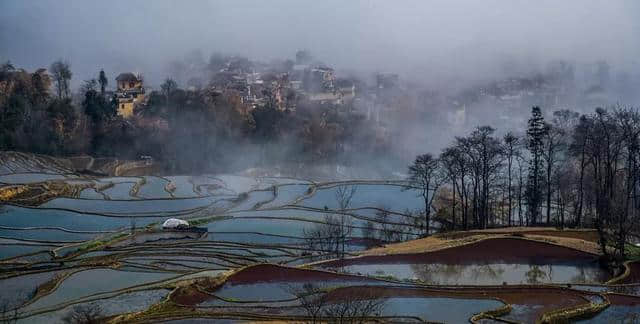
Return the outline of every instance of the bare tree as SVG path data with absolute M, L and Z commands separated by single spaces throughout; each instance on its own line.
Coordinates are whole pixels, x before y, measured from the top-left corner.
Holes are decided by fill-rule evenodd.
M 586 154 L 593 175 L 591 185 L 595 208 L 595 226 L 598 231 L 601 250 L 604 256 L 615 263 L 620 263 L 626 258 L 625 249 L 630 232 L 639 220 L 639 207 L 635 199 L 640 176 L 638 169 L 640 165 L 640 114 L 637 110 L 619 107 L 611 112 L 600 108 L 596 110 L 595 114 L 588 116 L 592 126 L 587 134 Z
M 552 124 L 545 124 L 546 130 L 544 134 L 543 147 L 542 156 L 546 165 L 546 170 L 545 174 L 546 178 L 546 224 L 550 226 L 550 218 L 552 206 L 551 207 L 553 190 L 552 188 L 553 180 L 552 179 L 558 159 L 559 152 L 563 149 L 564 145 L 563 139 L 565 135 L 564 130 L 559 128 Z
M 419 190 L 424 201 L 425 215 L 425 235 L 429 235 L 430 229 L 430 215 L 433 201 L 436 192 L 443 181 L 440 165 L 440 161 L 428 153 L 417 156 L 413 164 L 409 166 L 409 185 L 407 189 L 417 189 Z
M 459 158 L 460 153 L 457 147 L 448 147 L 444 149 L 440 156 L 443 166 L 446 175 L 451 182 L 452 188 L 451 213 L 452 223 L 452 229 L 455 230 L 456 228 L 456 192 L 458 188 L 457 179 L 464 176 L 459 170 L 458 164 L 456 163 Z M 463 178 L 462 180 L 463 184 L 464 182 Z
M 316 223 L 310 228 L 303 228 L 303 235 L 305 239 L 307 249 L 313 251 L 317 251 L 334 254 L 339 258 L 339 250 L 340 244 L 339 240 L 340 236 L 339 230 L 340 226 L 340 220 L 332 214 L 325 214 L 324 221 L 321 223 Z
M 2 299 L 0 302 L 0 323 L 5 324 L 12 324 L 16 323 L 19 317 L 19 311 L 18 313 L 19 306 L 14 303 L 9 299 Z
M 487 227 L 490 214 L 490 207 L 491 189 L 497 178 L 498 172 L 502 166 L 503 152 L 500 141 L 493 136 L 495 129 L 489 126 L 480 126 L 475 129 L 467 139 L 468 154 L 473 162 L 474 178 L 474 208 L 478 225 L 483 228 Z
M 525 171 L 527 163 L 525 159 L 523 154 L 516 155 L 516 159 L 518 166 L 518 192 L 517 196 L 518 200 L 518 211 L 519 225 L 522 226 L 524 225 L 523 210 L 523 206 L 522 202 L 524 197 L 524 193 L 523 189 L 525 186 L 525 182 L 524 180 L 526 176 Z
M 71 79 L 72 74 L 69 63 L 60 59 L 51 64 L 50 69 L 51 74 L 55 85 L 58 98 L 69 98 L 70 94 L 70 87 L 69 83 Z
M 508 225 L 511 226 L 512 224 L 512 208 L 513 204 L 512 199 L 512 172 L 514 160 L 519 154 L 519 144 L 520 138 L 509 132 L 503 138 L 505 148 L 504 149 L 507 160 L 507 173 L 508 203 Z
M 381 316 L 386 303 L 386 298 L 380 298 L 376 296 L 366 287 L 349 287 L 344 289 L 348 291 L 340 291 L 340 300 L 336 302 L 331 302 L 325 307 L 324 314 L 330 322 L 345 323 L 365 323 L 370 322 L 373 318 Z
M 161 85 L 161 92 L 165 97 L 165 105 L 168 106 L 170 102 L 172 93 L 176 90 L 178 85 L 177 85 L 176 81 L 170 78 L 167 78 Z
M 291 285 L 287 287 L 288 292 L 295 296 L 308 317 L 310 318 L 312 324 L 321 323 L 321 318 L 328 302 L 328 296 L 326 292 L 326 288 L 313 283 L 306 283 L 300 286 Z
M 103 317 L 101 308 L 98 304 L 92 303 L 91 304 L 81 305 L 75 306 L 63 319 L 63 323 L 74 324 L 96 324 L 104 322 L 100 319 Z
M 286 288 L 291 294 L 295 296 L 311 323 L 365 323 L 369 322 L 374 318 L 380 316 L 386 303 L 386 298 L 380 298 L 376 296 L 366 287 L 354 287 L 332 288 L 311 283 L 306 283 L 301 286 L 289 286 Z M 336 292 L 335 296 L 330 296 L 332 291 Z
M 340 253 L 339 257 L 343 258 L 345 254 L 345 248 L 346 242 L 352 233 L 352 226 L 351 217 L 343 213 L 349 208 L 349 207 L 354 196 L 357 191 L 357 186 L 352 186 L 347 185 L 343 186 L 338 186 L 335 192 L 335 197 L 338 204 L 339 209 L 341 213 L 336 217 L 339 217 L 338 232 L 338 242 L 340 245 Z
M 571 155 L 579 159 L 579 164 L 578 196 L 574 210 L 574 225 L 578 227 L 581 225 L 584 203 L 584 189 L 585 171 L 587 168 L 589 161 L 587 158 L 587 145 L 588 135 L 591 129 L 591 119 L 586 116 L 581 116 L 577 124 L 575 125 L 572 136 L 572 141 L 569 147 L 569 151 Z

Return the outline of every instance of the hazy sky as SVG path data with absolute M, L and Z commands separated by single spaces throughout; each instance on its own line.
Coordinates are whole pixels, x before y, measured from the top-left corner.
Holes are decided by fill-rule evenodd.
M 206 59 L 212 51 L 241 54 L 254 59 L 291 58 L 297 49 L 306 48 L 331 66 L 370 71 L 394 71 L 416 78 L 424 77 L 433 80 L 442 77 L 467 75 L 471 78 L 510 70 L 534 69 L 551 59 L 567 59 L 583 62 L 605 59 L 620 69 L 640 70 L 640 0 L 550 0 L 534 1 L 516 0 L 368 1 L 322 0 L 312 1 L 288 0 L 248 1 L 179 1 L 157 0 L 152 1 L 22 0 L 1 0 L 0 9 L 0 60 L 12 60 L 17 66 L 31 69 L 48 65 L 58 57 L 71 61 L 75 81 L 91 78 L 102 67 L 111 75 L 127 70 L 141 72 L 154 81 L 166 76 L 165 63 L 195 49 L 201 49 Z

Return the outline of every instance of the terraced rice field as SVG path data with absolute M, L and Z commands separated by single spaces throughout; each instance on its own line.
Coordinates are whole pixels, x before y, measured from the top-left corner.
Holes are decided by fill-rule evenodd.
M 15 316 L 20 323 L 58 323 L 77 306 L 98 306 L 105 317 L 114 322 L 243 321 L 278 320 L 309 320 L 300 291 L 312 286 L 326 294 L 325 310 L 334 310 L 348 302 L 360 305 L 380 303 L 374 316 L 394 322 L 430 321 L 452 323 L 499 320 L 533 323 L 554 312 L 589 305 L 601 307 L 583 321 L 597 323 L 623 319 L 637 320 L 640 291 L 636 264 L 626 281 L 607 284 L 612 275 L 598 266 L 596 254 L 540 239 L 583 235 L 567 232 L 536 232 L 516 237 L 506 233 L 471 233 L 439 237 L 431 248 L 427 241 L 420 252 L 390 245 L 388 253 L 362 252 L 395 241 L 421 238 L 423 226 L 417 212 L 422 205 L 418 192 L 397 181 L 369 181 L 315 182 L 310 180 L 272 177 L 256 178 L 233 175 L 114 177 L 97 178 L 72 174 L 64 165 L 25 157 L 3 162 L 0 183 L 10 185 L 49 181 L 82 183 L 87 187 L 72 195 L 52 197 L 35 206 L 10 203 L 0 205 L 0 302 L 16 308 Z M 334 219 L 345 220 L 344 260 L 338 260 L 320 244 L 309 244 L 308 233 Z M 160 224 L 171 217 L 180 218 L 207 229 L 206 233 L 163 231 Z M 339 190 L 354 190 L 347 208 L 340 207 Z

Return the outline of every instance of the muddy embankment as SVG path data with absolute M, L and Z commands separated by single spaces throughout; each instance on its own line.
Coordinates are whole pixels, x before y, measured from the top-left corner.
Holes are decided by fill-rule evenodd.
M 549 260 L 591 260 L 596 259 L 597 255 L 562 246 L 524 239 L 514 238 L 492 238 L 464 245 L 423 253 L 390 254 L 384 255 L 370 255 L 322 263 L 323 266 L 344 266 L 354 264 L 387 263 L 407 262 L 412 263 L 437 263 L 458 264 L 483 262 L 489 260 L 498 260 L 504 262 L 521 262 L 547 264 Z

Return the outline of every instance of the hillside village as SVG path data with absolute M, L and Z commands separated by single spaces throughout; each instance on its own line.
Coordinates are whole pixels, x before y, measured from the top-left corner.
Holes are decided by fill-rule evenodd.
M 299 59 L 297 63 L 307 64 L 293 64 L 293 61 L 288 61 L 288 65 L 280 66 L 255 64 L 241 57 L 227 57 L 219 68 L 211 73 L 211 81 L 204 87 L 202 79 L 193 78 L 185 88 L 186 91 L 207 91 L 214 95 L 223 96 L 238 104 L 236 109 L 245 115 L 257 108 L 271 105 L 279 111 L 295 112 L 297 106 L 301 103 L 324 107 L 360 107 L 369 119 L 376 114 L 377 109 L 391 109 L 384 100 L 374 100 L 387 96 L 390 90 L 399 88 L 398 75 L 377 73 L 375 85 L 368 86 L 361 81 L 351 77 L 338 77 L 334 69 L 322 63 Z M 115 79 L 117 86 L 115 91 L 106 92 L 107 96 L 114 98 L 118 105 L 118 115 L 127 118 L 134 117 L 134 107 L 140 113 L 149 102 L 150 96 L 141 74 L 122 72 Z M 363 101 L 367 104 L 355 104 Z
M 498 120 L 514 124 L 522 123 L 527 114 L 527 107 L 542 102 L 550 111 L 573 106 L 593 107 L 605 104 L 610 93 L 612 75 L 605 61 L 581 67 L 581 78 L 572 64 L 559 60 L 537 74 L 520 74 L 447 91 L 417 86 L 393 73 L 373 73 L 365 76 L 338 71 L 302 50 L 297 52 L 294 59 L 276 60 L 267 63 L 236 56 L 213 54 L 207 63 L 201 55 L 192 55 L 169 63 L 166 73 L 170 76 L 158 85 L 151 85 L 139 71 L 98 72 L 95 79 L 85 80 L 78 91 L 72 91 L 70 84 L 73 75 L 69 62 L 57 61 L 47 69 L 39 69 L 31 73 L 7 63 L 3 64 L 0 74 L 0 105 L 10 118 L 3 118 L 2 149 L 34 151 L 45 154 L 108 156 L 135 159 L 145 156 L 167 162 L 169 168 L 188 169 L 209 165 L 201 160 L 218 161 L 210 164 L 220 167 L 232 163 L 225 160 L 231 151 L 243 147 L 255 151 L 250 155 L 263 163 L 293 163 L 300 166 L 312 163 L 354 163 L 365 156 L 384 153 L 385 157 L 402 161 L 414 155 L 421 138 L 413 138 L 418 129 L 441 129 L 448 125 L 460 130 L 473 124 Z M 193 157 L 187 163 L 181 156 Z M 214 142 L 206 140 L 212 136 L 218 139 Z

